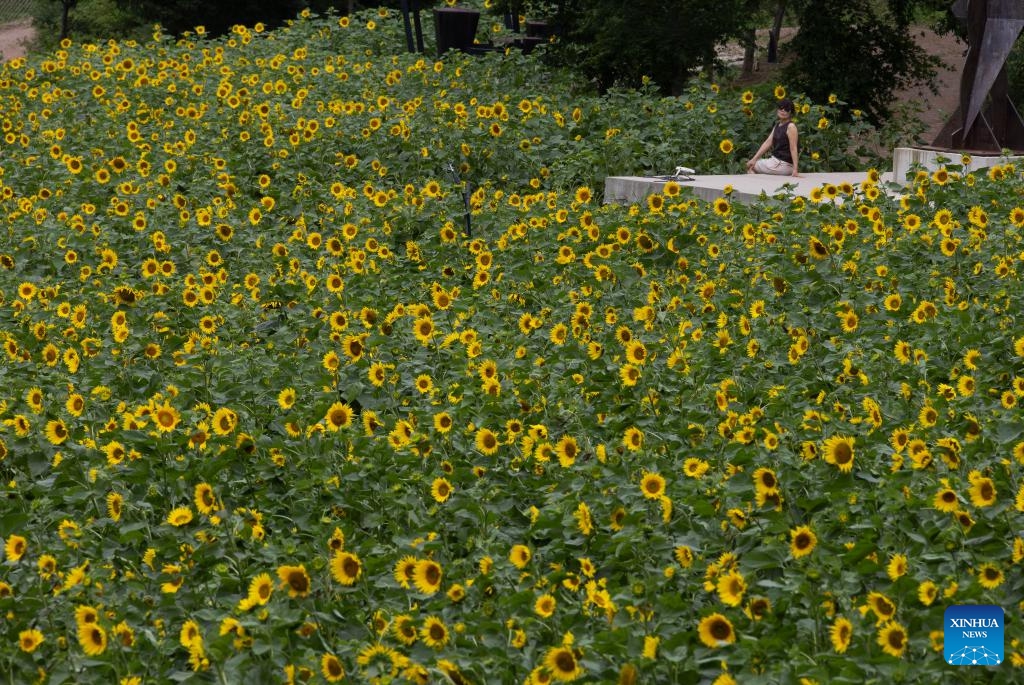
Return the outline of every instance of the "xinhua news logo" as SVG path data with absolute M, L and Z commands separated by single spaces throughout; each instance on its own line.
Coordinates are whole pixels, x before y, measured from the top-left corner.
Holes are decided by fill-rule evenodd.
M 1004 659 L 1004 613 L 1002 607 L 991 605 L 954 605 L 947 608 L 944 615 L 944 648 L 946 663 L 956 666 L 993 666 L 1000 665 Z

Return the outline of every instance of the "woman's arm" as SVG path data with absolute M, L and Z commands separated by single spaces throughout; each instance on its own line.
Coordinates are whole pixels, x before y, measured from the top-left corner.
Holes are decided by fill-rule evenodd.
M 791 122 L 787 128 L 787 135 L 789 142 L 793 170 L 792 171 L 792 176 L 799 176 L 798 169 L 798 133 L 796 125 Z
M 770 147 L 772 143 L 773 135 L 771 132 L 752 158 L 747 161 L 746 165 L 748 169 L 751 169 L 761 157 Z

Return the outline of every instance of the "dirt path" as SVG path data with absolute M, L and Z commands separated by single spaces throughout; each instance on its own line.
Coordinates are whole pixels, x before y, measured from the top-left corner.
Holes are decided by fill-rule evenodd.
M 5 61 L 26 55 L 25 45 L 34 35 L 34 30 L 29 19 L 0 25 L 0 61 Z
M 939 58 L 942 63 L 937 74 L 938 93 L 934 94 L 926 88 L 908 89 L 895 93 L 895 99 L 901 102 L 920 102 L 922 109 L 919 116 L 926 127 L 921 139 L 930 144 L 948 120 L 958 105 L 960 80 L 967 46 L 951 34 L 940 36 L 928 29 L 916 29 L 913 34 L 916 42 L 930 54 Z

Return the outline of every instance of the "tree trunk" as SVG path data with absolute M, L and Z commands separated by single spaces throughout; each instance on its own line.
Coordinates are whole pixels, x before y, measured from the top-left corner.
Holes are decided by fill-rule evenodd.
M 778 0 L 773 25 L 769 32 L 769 40 L 766 60 L 769 63 L 778 63 L 778 44 L 786 9 L 786 0 Z
M 69 17 L 70 9 L 76 4 L 77 0 L 62 0 L 61 32 L 60 39 L 63 40 L 69 37 Z
M 751 76 L 755 69 L 756 43 L 756 29 L 752 27 L 747 31 L 745 39 L 743 64 L 742 67 L 742 76 Z

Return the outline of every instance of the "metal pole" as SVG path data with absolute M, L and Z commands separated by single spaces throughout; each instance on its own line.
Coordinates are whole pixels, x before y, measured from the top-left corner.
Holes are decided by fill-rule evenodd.
M 400 5 L 403 18 L 407 47 L 408 51 L 413 53 L 414 49 L 412 27 L 410 19 L 410 9 L 409 0 L 402 0 Z
M 425 50 L 420 15 L 420 11 L 419 0 L 413 0 L 414 5 L 413 16 L 415 30 L 417 49 L 419 53 L 423 53 Z

